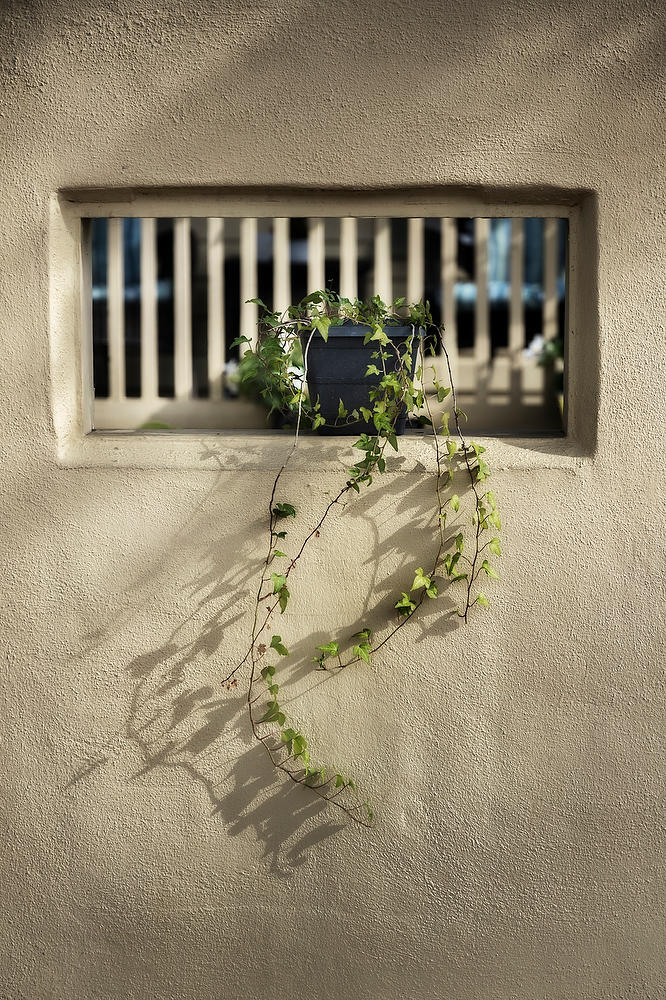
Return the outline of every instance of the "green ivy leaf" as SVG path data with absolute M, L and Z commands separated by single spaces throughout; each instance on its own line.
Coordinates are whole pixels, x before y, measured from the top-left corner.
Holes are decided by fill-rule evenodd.
M 275 674 L 276 668 L 272 665 L 268 665 L 260 670 L 261 677 L 265 680 L 269 677 L 271 677 Z
M 424 574 L 424 570 L 420 567 L 416 570 L 413 583 L 410 589 L 412 591 L 420 589 L 424 587 L 428 589 L 431 585 L 430 577 Z
M 489 602 L 483 592 L 479 592 L 476 598 L 475 604 L 477 602 L 480 606 L 487 607 L 489 606 Z
M 339 645 L 337 641 L 331 641 L 325 644 L 316 646 L 315 648 L 321 650 L 325 656 L 335 656 L 339 655 Z
M 277 519 L 296 516 L 296 510 L 294 506 L 289 503 L 280 502 L 273 507 L 272 512 L 273 516 Z
M 365 642 L 353 647 L 353 655 L 358 657 L 368 664 L 370 664 L 370 656 L 371 648 L 369 643 Z
M 399 613 L 403 615 L 410 615 L 416 608 L 416 604 L 411 599 L 407 593 L 403 592 L 399 601 L 394 606 Z
M 338 418 L 345 418 L 347 415 L 347 411 L 345 407 L 342 399 L 340 397 L 339 401 L 338 414 Z
M 501 556 L 501 552 L 500 539 L 495 536 L 489 543 L 489 549 L 491 553 L 497 556 Z
M 486 462 L 479 457 L 478 462 L 476 469 L 476 475 L 477 481 L 485 481 L 490 475 L 490 469 Z
M 237 346 L 241 346 L 243 344 L 251 344 L 250 338 L 243 336 L 239 336 L 232 341 L 230 345 L 230 350 Z
M 284 613 L 285 610 L 290 597 L 290 592 L 285 584 L 281 589 L 279 593 L 279 604 L 281 613 Z
M 481 569 L 487 574 L 487 576 L 493 579 L 499 579 L 499 575 L 491 566 L 487 560 L 483 560 L 481 565 Z
M 274 549 L 272 555 L 275 557 L 286 557 L 285 553 L 278 549 Z
M 273 593 L 278 594 L 285 587 L 286 583 L 286 576 L 283 574 L 271 573 L 271 581 L 273 585 Z
M 437 396 L 438 402 L 442 402 L 451 392 L 451 387 L 439 386 L 437 388 Z
M 458 512 L 460 508 L 460 500 L 459 495 L 453 494 L 450 499 L 450 503 L 451 507 L 454 512 Z
M 360 435 L 359 440 L 352 445 L 353 448 L 366 452 L 375 450 L 373 440 L 366 434 L 364 433 Z
M 383 346 L 388 346 L 390 343 L 390 339 L 384 331 L 382 327 L 373 324 L 374 328 L 374 332 L 370 338 L 371 341 L 377 341 Z
M 270 647 L 276 650 L 280 655 L 285 656 L 289 655 L 289 652 L 285 645 L 282 642 L 281 636 L 274 634 L 271 639 Z
M 313 328 L 319 332 L 325 342 L 328 340 L 329 326 L 330 328 L 331 322 L 330 317 L 318 317 L 313 320 L 312 324 Z
M 462 533 L 458 533 L 455 539 L 455 542 L 457 551 L 461 553 L 463 551 L 464 543 L 464 537 Z

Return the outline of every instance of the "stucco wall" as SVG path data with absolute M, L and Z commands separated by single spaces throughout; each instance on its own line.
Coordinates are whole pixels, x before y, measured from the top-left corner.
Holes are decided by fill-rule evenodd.
M 665 991 L 663 886 L 664 552 L 663 512 L 664 342 L 664 22 L 653 3 L 369 3 L 99 3 L 4 3 L 0 31 L 4 96 L 0 113 L 1 467 L 4 648 L 0 753 L 3 815 L 0 992 L 3 1000 L 305 997 L 441 1000 L 657 1000 Z M 495 486 L 505 517 L 503 573 L 491 610 L 454 631 L 434 614 L 396 637 L 390 656 L 313 689 L 312 674 L 293 672 L 290 709 L 322 750 L 361 777 L 380 815 L 375 830 L 363 832 L 273 777 L 246 724 L 240 696 L 219 689 L 219 678 L 246 641 L 269 470 L 218 471 L 204 450 L 224 443 L 200 441 L 202 463 L 123 459 L 66 467 L 58 448 L 50 340 L 53 312 L 68 292 L 49 275 L 50 202 L 60 188 L 190 185 L 439 186 L 586 190 L 597 246 L 587 257 L 587 319 L 574 331 L 585 365 L 569 462 L 538 442 L 501 451 Z M 305 655 L 331 625 L 356 625 L 370 588 L 381 598 L 406 557 L 429 551 L 424 516 L 430 486 L 417 471 L 397 472 L 334 521 L 301 571 L 281 633 Z M 312 457 L 288 478 L 292 499 L 320 504 L 333 474 Z

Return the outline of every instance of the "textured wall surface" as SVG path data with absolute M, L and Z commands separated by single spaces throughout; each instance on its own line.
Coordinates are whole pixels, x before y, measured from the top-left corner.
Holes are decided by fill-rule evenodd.
M 654 3 L 574 3 L 294 2 L 6 2 L 0 13 L 0 291 L 3 676 L 0 757 L 2 792 L 0 997 L 4 1000 L 231 1000 L 282 995 L 335 1000 L 655 1000 L 664 996 L 663 822 L 664 620 L 663 448 L 664 410 L 664 24 Z M 312 675 L 298 666 L 286 681 L 291 711 L 322 751 L 362 778 L 380 813 L 376 829 L 364 833 L 274 777 L 248 729 L 240 696 L 218 684 L 247 635 L 269 471 L 182 467 L 63 467 L 58 460 L 49 341 L 54 296 L 49 273 L 49 200 L 60 188 L 191 185 L 558 187 L 589 191 L 595 212 L 598 323 L 574 330 L 578 343 L 591 343 L 577 417 L 597 441 L 587 458 L 559 465 L 540 442 L 503 465 L 494 482 L 505 516 L 503 576 L 490 611 L 455 630 L 434 613 L 398 636 L 386 657 L 313 688 Z M 428 552 L 430 483 L 417 473 L 397 471 L 333 521 L 302 568 L 281 632 L 306 661 L 313 643 L 335 624 L 349 630 L 401 580 L 400 569 Z M 314 511 L 334 477 L 314 457 L 288 477 L 289 497 Z

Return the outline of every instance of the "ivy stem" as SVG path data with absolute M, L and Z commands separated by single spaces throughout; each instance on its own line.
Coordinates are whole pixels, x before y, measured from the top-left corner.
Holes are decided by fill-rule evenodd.
M 479 495 L 475 473 L 470 461 L 467 444 L 460 425 L 459 414 L 455 385 L 453 378 L 450 357 L 442 338 L 442 348 L 446 361 L 452 393 L 452 399 L 456 429 L 461 443 L 461 447 L 472 490 L 475 498 L 475 515 L 476 525 L 474 554 L 471 563 L 471 568 L 467 582 L 465 606 L 463 611 L 458 614 L 467 622 L 469 611 L 474 601 L 471 601 L 471 592 L 475 577 L 475 569 L 480 550 L 479 542 L 481 529 L 481 522 L 480 511 L 481 499 Z

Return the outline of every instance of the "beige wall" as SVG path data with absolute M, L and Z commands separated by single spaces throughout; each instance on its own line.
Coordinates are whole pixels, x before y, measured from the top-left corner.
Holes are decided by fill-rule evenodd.
M 4 626 L 1 770 L 3 819 L 0 993 L 2 1000 L 304 997 L 436 1000 L 656 1000 L 664 994 L 663 838 L 664 600 L 663 465 L 664 387 L 664 23 L 653 4 L 377 3 L 99 3 L 3 4 L 0 27 L 4 95 L 0 116 L 0 292 Z M 380 817 L 373 832 L 362 832 L 272 776 L 248 729 L 240 698 L 218 688 L 247 633 L 271 463 L 265 444 L 240 451 L 219 438 L 133 443 L 107 439 L 93 453 L 77 439 L 78 387 L 67 365 L 68 330 L 77 330 L 76 283 L 66 260 L 77 237 L 52 203 L 58 189 L 190 185 L 453 186 L 496 200 L 508 186 L 530 198 L 570 190 L 582 208 L 572 439 L 564 449 L 540 441 L 489 446 L 505 518 L 503 576 L 491 610 L 452 632 L 437 613 L 401 632 L 387 656 L 316 687 L 306 666 L 312 645 L 334 625 L 349 629 L 403 580 L 399 569 L 429 552 L 425 514 L 431 491 L 416 454 L 332 523 L 303 567 L 281 632 L 301 655 L 287 682 L 291 711 L 322 751 L 362 778 Z M 289 479 L 288 499 L 319 505 L 336 471 L 337 453 L 309 451 Z

